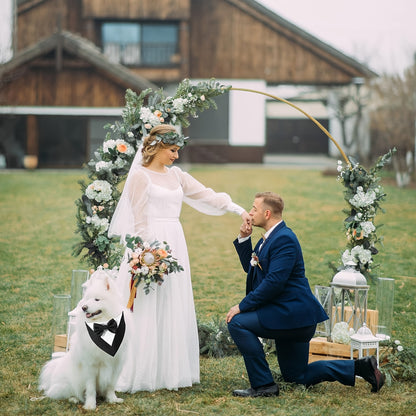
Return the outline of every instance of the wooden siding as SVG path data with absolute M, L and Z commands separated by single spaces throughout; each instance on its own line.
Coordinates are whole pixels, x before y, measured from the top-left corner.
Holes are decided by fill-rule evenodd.
M 59 26 L 63 30 L 67 30 L 76 33 L 83 33 L 87 31 L 83 29 L 84 23 L 81 18 L 81 4 L 82 0 L 70 0 L 70 3 L 66 0 L 45 0 L 35 3 L 25 3 L 18 8 L 17 37 L 17 50 L 21 50 L 37 42 L 41 39 L 48 37 L 59 30 Z
M 19 12 L 17 26 L 17 50 L 23 49 L 43 38 L 50 36 L 53 32 L 57 30 L 57 4 L 56 0 L 49 0 L 37 4 L 37 7 L 20 7 Z
M 1 88 L 0 99 L 0 105 L 23 106 L 69 106 L 92 107 L 124 107 L 125 88 L 116 84 L 110 79 L 97 72 L 91 67 L 77 68 L 69 68 L 64 65 L 64 70 L 58 72 L 48 67 L 32 65 L 31 67 L 26 67 L 24 71 L 10 83 L 4 83 Z
M 83 0 L 83 17 L 88 18 L 101 19 L 105 18 L 120 19 L 145 19 L 174 20 L 189 19 L 190 15 L 190 0 L 104 0 Z
M 101 45 L 100 25 L 103 19 L 176 20 L 180 25 L 179 53 L 177 59 L 177 66 L 169 68 L 151 68 L 139 67 L 132 69 L 136 74 L 156 83 L 177 82 L 186 77 L 193 78 L 263 79 L 272 84 L 290 83 L 295 84 L 343 84 L 351 82 L 351 77 L 366 76 L 365 68 L 315 39 L 311 36 L 270 12 L 257 6 L 250 0 L 65 0 L 33 0 L 19 5 L 18 30 L 18 51 L 54 33 L 60 25 L 63 30 L 78 33 L 98 46 Z
M 363 76 L 360 72 L 303 38 L 299 35 L 278 24 L 272 19 L 247 6 L 243 1 L 233 0 L 193 0 L 191 22 L 191 78 L 235 78 L 240 79 L 259 78 L 271 83 L 335 84 L 349 83 L 352 76 Z

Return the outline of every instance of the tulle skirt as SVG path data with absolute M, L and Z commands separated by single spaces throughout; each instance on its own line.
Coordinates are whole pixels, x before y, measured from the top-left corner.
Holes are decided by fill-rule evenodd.
M 177 258 L 179 263 L 185 270 L 179 273 L 173 273 L 166 277 L 162 285 L 153 284 L 149 294 L 145 294 L 142 284 L 138 286 L 133 312 L 126 312 L 126 336 L 124 341 L 128 343 L 127 354 L 121 375 L 116 386 L 116 390 L 121 392 L 152 391 L 164 388 L 174 390 L 183 387 L 187 387 L 199 382 L 199 346 L 197 325 L 193 297 L 189 261 L 185 239 L 181 225 L 178 220 L 160 220 L 152 224 L 159 241 L 167 241 L 171 248 L 173 256 Z M 130 276 L 126 259 L 124 259 L 120 267 L 117 285 L 122 296 L 123 302 L 127 305 L 130 292 Z

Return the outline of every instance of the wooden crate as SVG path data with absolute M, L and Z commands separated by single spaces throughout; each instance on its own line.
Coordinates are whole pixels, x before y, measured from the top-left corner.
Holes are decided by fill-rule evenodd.
M 373 334 L 375 334 L 377 329 L 378 319 L 378 311 L 376 310 L 372 310 L 368 309 L 367 311 L 366 322 L 367 327 L 370 329 Z M 351 317 L 352 313 L 352 309 L 349 305 L 344 308 L 344 317 L 347 322 Z M 352 318 L 348 326 L 351 328 L 353 327 L 353 321 Z M 340 306 L 338 306 L 338 316 L 340 316 Z
M 350 345 L 341 344 L 327 341 L 326 337 L 314 337 L 310 343 L 309 362 L 313 362 L 319 360 L 346 359 L 351 359 L 351 349 Z M 374 335 L 376 331 L 378 320 L 378 311 L 374 310 L 367 310 L 367 316 L 366 323 Z M 350 307 L 345 307 L 345 311 L 344 313 L 347 320 L 348 320 L 352 312 Z M 353 358 L 358 358 L 358 350 L 353 350 Z M 369 350 L 369 354 L 375 354 L 376 350 Z M 352 320 L 350 323 L 350 327 L 352 327 Z
M 350 345 L 336 343 L 327 341 L 326 337 L 315 337 L 310 341 L 309 362 L 320 360 L 343 359 L 350 359 Z M 358 357 L 358 351 L 355 349 L 353 357 L 356 358 Z
M 66 351 L 67 341 L 67 335 L 65 334 L 57 334 L 59 335 L 55 335 L 54 346 L 54 352 L 64 352 Z

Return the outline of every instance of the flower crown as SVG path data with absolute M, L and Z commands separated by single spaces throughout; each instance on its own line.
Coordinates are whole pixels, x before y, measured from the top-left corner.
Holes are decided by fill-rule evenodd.
M 169 145 L 176 145 L 180 147 L 182 147 L 186 145 L 186 140 L 190 137 L 186 137 L 179 133 L 175 131 L 171 131 L 162 135 L 156 135 L 156 138 L 150 143 L 150 147 L 158 143 L 162 142 Z

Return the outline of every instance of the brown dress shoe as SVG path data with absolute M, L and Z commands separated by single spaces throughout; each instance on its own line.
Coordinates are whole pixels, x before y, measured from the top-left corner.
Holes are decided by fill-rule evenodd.
M 367 356 L 367 357 L 357 360 L 357 368 L 356 375 L 361 376 L 365 380 L 371 384 L 372 388 L 371 392 L 378 392 L 384 384 L 385 380 L 385 376 L 380 372 L 377 366 L 377 361 L 375 357 L 371 356 L 372 357 Z

